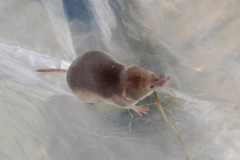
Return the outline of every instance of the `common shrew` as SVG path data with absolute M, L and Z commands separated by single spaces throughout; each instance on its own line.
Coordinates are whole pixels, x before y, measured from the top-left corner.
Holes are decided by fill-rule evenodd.
M 159 76 L 147 70 L 135 65 L 130 65 L 130 66 L 120 63 L 112 57 L 107 53 L 100 51 L 89 51 L 74 60 L 68 70 L 60 69 L 40 69 L 36 71 L 41 72 L 67 72 L 67 82 L 69 87 L 78 98 L 84 103 L 95 104 L 95 103 L 104 102 L 119 107 L 127 109 L 131 108 L 140 115 L 147 114 L 148 108 L 143 106 L 136 105 L 139 101 L 143 99 L 153 92 L 156 88 L 161 86 L 170 79 L 168 76 Z

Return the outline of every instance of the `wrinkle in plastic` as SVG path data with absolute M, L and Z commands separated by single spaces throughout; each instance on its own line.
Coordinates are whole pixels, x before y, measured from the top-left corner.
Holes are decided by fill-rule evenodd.
M 169 114 L 183 138 L 185 144 L 189 149 L 189 157 L 193 160 L 210 160 L 214 159 L 237 160 L 240 156 L 240 115 L 239 111 L 240 97 L 240 37 L 240 14 L 238 0 L 226 1 L 189 1 L 181 0 L 177 1 L 137 0 L 130 1 L 88 0 L 65 0 L 61 1 L 49 0 L 36 1 L 28 0 L 1 0 L 0 15 L 0 90 L 0 160 L 22 160 L 31 159 L 36 160 L 119 159 L 129 159 L 133 160 L 146 159 L 184 159 L 184 154 L 174 135 L 164 121 L 157 109 L 152 106 L 149 115 L 142 117 L 137 116 L 131 111 L 102 106 L 94 107 L 84 105 L 73 96 L 67 86 L 64 74 L 38 74 L 34 70 L 40 68 L 68 68 L 72 61 L 86 51 L 95 49 L 108 51 L 118 60 L 127 64 L 137 64 L 159 74 L 169 74 L 172 80 L 162 89 L 158 90 L 162 104 L 173 114 Z M 175 103 L 169 95 L 173 95 L 179 103 Z

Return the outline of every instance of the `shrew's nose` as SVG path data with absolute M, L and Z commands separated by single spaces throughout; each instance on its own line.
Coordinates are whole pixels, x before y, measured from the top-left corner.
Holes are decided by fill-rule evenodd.
M 155 83 L 155 85 L 159 87 L 160 86 L 164 85 L 170 78 L 171 77 L 167 76 L 160 75 L 157 79 Z

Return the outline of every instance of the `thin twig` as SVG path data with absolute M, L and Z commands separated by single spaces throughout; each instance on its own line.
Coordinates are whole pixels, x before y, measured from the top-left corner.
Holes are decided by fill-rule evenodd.
M 165 108 L 163 108 L 164 110 L 168 112 L 171 116 L 171 117 L 175 117 L 173 113 L 169 110 Z M 154 103 L 156 102 L 152 103 L 143 104 L 144 106 L 153 105 L 153 104 L 156 105 L 158 104 Z
M 182 138 L 179 133 L 176 127 L 171 123 L 167 117 L 161 104 L 159 99 L 158 98 L 157 94 L 154 90 L 153 95 L 154 99 L 156 103 L 158 109 L 161 113 L 165 122 L 168 124 L 175 134 L 177 138 L 178 141 L 182 147 L 185 153 L 185 159 L 188 160 L 189 160 L 188 153 L 188 152 L 183 142 Z

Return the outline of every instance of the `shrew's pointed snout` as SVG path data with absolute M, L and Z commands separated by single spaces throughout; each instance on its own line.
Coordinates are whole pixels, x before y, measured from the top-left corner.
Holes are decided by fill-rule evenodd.
M 161 75 L 159 76 L 158 76 L 155 82 L 155 85 L 158 87 L 162 86 L 171 78 L 169 76 L 165 76 Z

